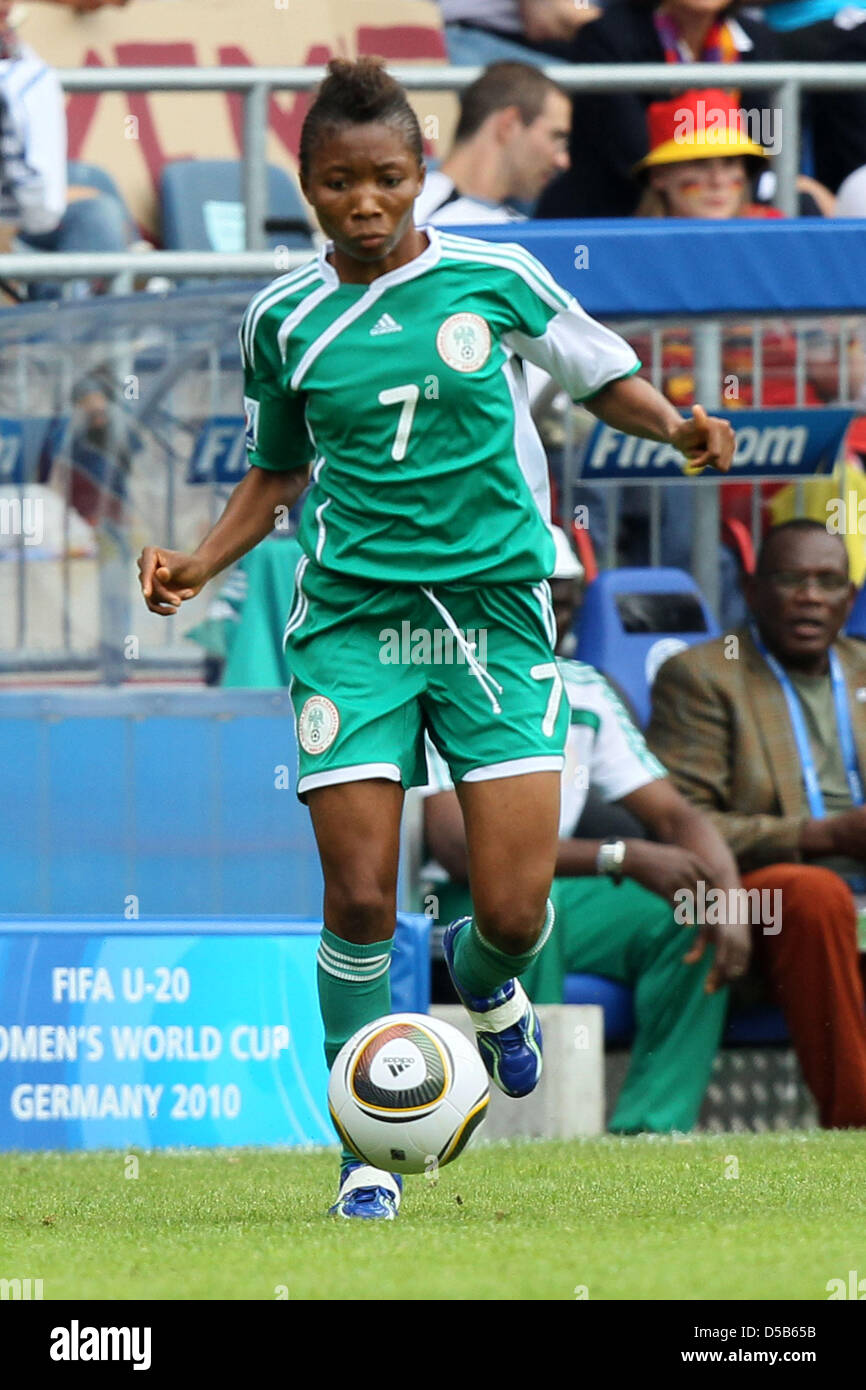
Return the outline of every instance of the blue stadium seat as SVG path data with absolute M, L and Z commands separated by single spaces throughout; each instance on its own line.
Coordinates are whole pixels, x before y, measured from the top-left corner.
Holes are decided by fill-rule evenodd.
M 229 160 L 177 160 L 164 165 L 161 177 L 162 238 L 165 249 L 234 252 L 245 248 L 245 226 L 241 162 Z M 271 248 L 308 249 L 313 245 L 308 212 L 297 187 L 289 175 L 280 167 L 267 165 L 267 217 L 291 220 L 297 224 L 295 229 L 269 233 L 267 240 Z
M 632 991 L 629 987 L 605 977 L 588 974 L 575 973 L 565 976 L 563 1002 L 567 1004 L 596 1004 L 602 1007 L 604 1014 L 604 1036 L 606 1045 L 612 1042 L 628 1043 L 634 1034 L 634 1016 Z
M 134 240 L 138 234 L 138 230 L 124 198 L 112 175 L 99 166 L 82 161 L 69 160 L 67 164 L 67 181 L 69 186 L 79 186 L 93 189 L 104 195 L 110 196 L 117 200 L 123 208 L 128 223 L 130 240 Z
M 578 660 L 590 663 L 611 679 L 625 696 L 640 726 L 645 728 L 650 716 L 650 691 L 658 669 L 665 659 L 686 647 L 719 636 L 719 628 L 698 586 L 684 570 L 660 568 L 627 568 L 604 571 L 587 587 L 576 626 Z
M 760 1046 L 791 1041 L 782 1010 L 770 1005 L 760 1005 L 729 1014 L 722 1042 L 728 1045 Z
M 573 973 L 565 978 L 563 1002 L 567 1004 L 593 1004 L 602 1006 L 604 1014 L 604 1036 L 606 1045 L 617 1044 L 627 1046 L 633 1038 L 635 1025 L 632 988 L 608 978 L 589 974 Z M 729 1013 L 722 1041 L 726 1045 L 758 1047 L 789 1042 L 789 1034 L 783 1014 L 778 1008 L 764 1004 Z

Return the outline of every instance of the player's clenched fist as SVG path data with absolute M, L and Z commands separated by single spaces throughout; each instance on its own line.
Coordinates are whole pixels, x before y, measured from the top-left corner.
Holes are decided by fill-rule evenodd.
M 688 474 L 697 474 L 708 466 L 724 473 L 729 472 L 733 458 L 736 440 L 733 429 L 727 421 L 708 416 L 703 407 L 696 404 L 693 408 L 692 418 L 682 423 L 672 434 L 671 443 L 682 452 L 687 461 L 684 471 Z
M 200 591 L 209 576 L 201 561 L 190 555 L 158 547 L 145 547 L 138 561 L 138 567 L 141 587 L 146 604 L 152 612 L 167 615 L 174 613 L 183 601 L 193 597 Z

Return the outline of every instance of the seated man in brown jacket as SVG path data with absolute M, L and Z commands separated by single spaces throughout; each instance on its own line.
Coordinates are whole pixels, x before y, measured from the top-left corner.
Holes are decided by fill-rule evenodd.
M 862 779 L 866 761 L 866 644 L 839 636 L 853 601 L 845 544 L 817 521 L 797 520 L 776 527 L 764 538 L 755 573 L 744 582 L 751 626 L 677 654 L 660 668 L 653 690 L 653 714 L 646 738 L 680 791 L 711 817 L 737 857 L 744 887 L 781 891 L 781 930 L 755 928 L 755 959 L 785 1017 L 806 1079 L 817 1101 L 821 1123 L 828 1127 L 866 1126 L 866 1024 L 852 889 L 866 889 L 866 809 Z

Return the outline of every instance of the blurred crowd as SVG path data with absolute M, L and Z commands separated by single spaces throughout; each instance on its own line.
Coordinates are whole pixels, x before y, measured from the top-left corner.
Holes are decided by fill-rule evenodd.
M 451 62 L 493 68 L 497 77 L 464 98 L 453 148 L 432 175 L 422 208 L 452 222 L 533 216 L 551 218 L 776 216 L 774 163 L 784 135 L 771 92 L 737 86 L 744 64 L 777 60 L 862 63 L 866 57 L 866 9 L 827 0 L 778 0 L 758 10 L 716 0 L 608 0 L 600 6 L 584 0 L 439 0 L 445 45 Z M 18 36 L 22 5 L 0 0 L 0 99 L 3 201 L 0 211 L 0 249 L 110 251 L 141 243 L 141 236 L 111 180 L 68 178 L 63 95 L 52 69 Z M 860 89 L 807 93 L 803 98 L 799 213 L 811 216 L 866 216 L 866 82 Z M 718 91 L 688 94 L 686 117 L 673 70 L 670 95 L 641 91 L 637 83 L 614 93 L 578 92 L 571 98 L 551 85 L 538 111 L 526 69 L 559 63 L 603 65 L 678 64 L 692 61 L 719 64 Z M 59 0 L 82 17 L 104 7 L 147 4 L 149 0 Z M 499 113 L 494 126 L 485 124 L 493 108 Z M 495 155 L 495 173 L 486 161 Z

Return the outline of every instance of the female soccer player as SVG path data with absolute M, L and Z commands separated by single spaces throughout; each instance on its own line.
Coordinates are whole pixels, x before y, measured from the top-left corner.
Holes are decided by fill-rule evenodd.
M 620 429 L 673 444 L 693 466 L 730 467 L 733 431 L 698 408 L 689 422 L 635 373 L 640 362 L 625 341 L 590 318 L 526 250 L 414 227 L 412 206 L 425 176 L 419 125 L 402 89 L 374 60 L 334 61 L 302 128 L 301 183 L 330 242 L 313 262 L 276 280 L 252 299 L 240 328 L 250 468 L 214 528 L 192 556 L 148 546 L 138 561 L 143 592 L 150 611 L 168 615 L 273 530 L 276 507 L 294 505 L 313 475 L 298 534 L 302 550 L 286 632 L 299 751 L 298 795 L 309 804 L 326 886 L 318 975 L 328 1065 L 355 1030 L 390 1011 L 389 968 L 395 913 L 399 830 L 404 788 L 427 781 L 422 737 L 426 728 L 452 770 L 465 820 L 475 916 L 449 927 L 444 947 L 455 986 L 471 1013 L 487 1070 L 507 1095 L 524 1095 L 535 1086 L 541 1071 L 541 1029 L 518 978 L 546 943 L 554 918 L 548 899 L 557 848 L 559 784 L 568 711 L 551 649 L 555 631 L 548 584 L 555 548 L 541 511 L 547 507 L 545 457 L 528 412 L 520 358 L 538 363 L 599 417 Z M 394 1219 L 402 1195 L 399 1177 L 370 1167 L 344 1149 L 335 1215 Z M 396 662 L 393 633 L 410 636 Z

